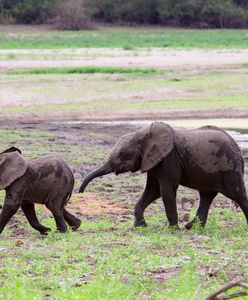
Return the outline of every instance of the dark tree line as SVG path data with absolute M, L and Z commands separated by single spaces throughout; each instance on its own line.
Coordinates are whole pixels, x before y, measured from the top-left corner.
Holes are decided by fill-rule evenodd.
M 118 24 L 155 24 L 169 26 L 196 27 L 197 28 L 220 28 L 227 27 L 237 28 L 248 27 L 248 0 L 67 0 L 45 0 L 41 1 L 33 0 L 0 0 L 0 23 L 7 23 L 38 24 L 52 22 L 56 24 L 61 28 L 78 29 L 89 26 L 90 21 L 96 21 L 113 23 Z

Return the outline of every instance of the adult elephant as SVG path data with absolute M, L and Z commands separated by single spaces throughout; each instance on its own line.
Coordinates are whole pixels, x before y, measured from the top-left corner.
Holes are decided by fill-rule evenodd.
M 248 201 L 245 189 L 243 176 L 244 172 L 244 163 L 240 149 L 234 140 L 226 131 L 214 126 L 206 126 L 195 129 L 174 130 L 168 125 L 160 122 L 156 122 L 148 126 L 128 134 L 121 137 L 112 150 L 108 160 L 101 167 L 90 172 L 85 178 L 80 188 L 79 192 L 83 192 L 86 187 L 91 180 L 97 177 L 113 172 L 117 175 L 128 171 L 135 172 L 139 170 L 143 172 L 147 172 L 147 179 L 146 186 L 140 198 L 135 206 L 134 214 L 135 216 L 134 226 L 146 226 L 144 215 L 144 211 L 149 204 L 161 196 L 164 204 L 166 213 L 170 226 L 178 226 L 178 217 L 176 203 L 176 193 L 179 185 L 181 185 L 198 190 L 200 195 L 200 202 L 194 219 L 185 226 L 187 229 L 191 229 L 195 221 L 199 219 L 203 227 L 206 223 L 209 209 L 213 200 L 219 192 L 233 200 L 240 206 L 248 222 Z

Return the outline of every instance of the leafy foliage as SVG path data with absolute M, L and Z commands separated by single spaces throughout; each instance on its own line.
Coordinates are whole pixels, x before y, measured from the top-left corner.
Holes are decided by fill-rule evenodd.
M 89 19 L 100 21 L 115 23 L 148 24 L 158 24 L 174 26 L 184 26 L 198 28 L 207 28 L 212 27 L 216 28 L 229 27 L 247 27 L 248 23 L 248 17 L 247 8 L 248 4 L 247 0 L 144 0 L 72 0 L 68 1 L 60 0 L 46 0 L 42 1 L 28 0 L 0 0 L 0 20 L 14 20 L 18 23 L 42 23 L 56 16 L 57 22 L 61 29 L 78 29 L 88 27 Z
M 86 13 L 84 5 L 82 0 L 70 0 L 68 1 L 63 1 L 58 5 L 55 18 L 54 17 L 53 22 L 54 24 L 57 29 L 66 30 L 74 30 L 85 29 L 90 28 L 89 18 Z
M 29 0 L 0 0 L 0 21 L 11 18 L 17 23 L 27 24 L 32 23 L 42 23 L 46 21 L 54 15 L 56 6 L 59 0 L 45 0 L 41 1 Z

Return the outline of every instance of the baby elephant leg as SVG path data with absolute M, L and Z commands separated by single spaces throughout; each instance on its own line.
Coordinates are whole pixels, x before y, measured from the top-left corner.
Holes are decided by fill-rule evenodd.
M 30 225 L 35 229 L 39 231 L 42 235 L 46 235 L 51 229 L 42 225 L 37 218 L 35 211 L 35 207 L 33 203 L 25 203 L 24 205 L 23 203 L 21 207 Z
M 3 207 L 2 212 L 0 216 L 0 233 L 1 233 L 8 222 L 12 216 L 16 213 L 20 206 L 21 205 L 10 205 L 4 204 Z
M 67 225 L 65 221 L 63 213 L 63 209 L 59 209 L 52 206 L 52 208 L 50 205 L 46 205 L 47 207 L 52 213 L 56 223 L 57 228 L 57 232 L 58 231 L 62 233 L 65 233 L 67 230 Z
M 76 217 L 73 214 L 69 213 L 64 207 L 63 211 L 63 215 L 65 220 L 69 225 L 70 226 L 71 226 L 73 231 L 77 230 L 79 228 L 81 224 L 81 220 Z

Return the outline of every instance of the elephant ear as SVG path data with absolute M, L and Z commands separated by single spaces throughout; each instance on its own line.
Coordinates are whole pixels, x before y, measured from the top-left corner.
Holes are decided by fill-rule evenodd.
M 18 150 L 10 152 L 8 152 L 8 149 L 1 154 L 0 155 L 0 189 L 4 189 L 6 188 L 19 178 L 24 175 L 28 167 L 28 163 L 26 161 L 20 154 Z
M 21 150 L 17 148 L 12 146 L 13 147 L 11 147 L 0 153 L 0 155 L 4 153 L 7 153 L 17 151 L 21 154 L 22 154 Z
M 149 133 L 145 136 L 144 141 L 143 148 L 141 152 L 142 159 L 141 170 L 142 172 L 146 172 L 153 168 L 167 156 L 172 150 L 174 146 L 175 133 L 173 129 L 168 125 L 161 122 L 153 122 L 150 127 Z

